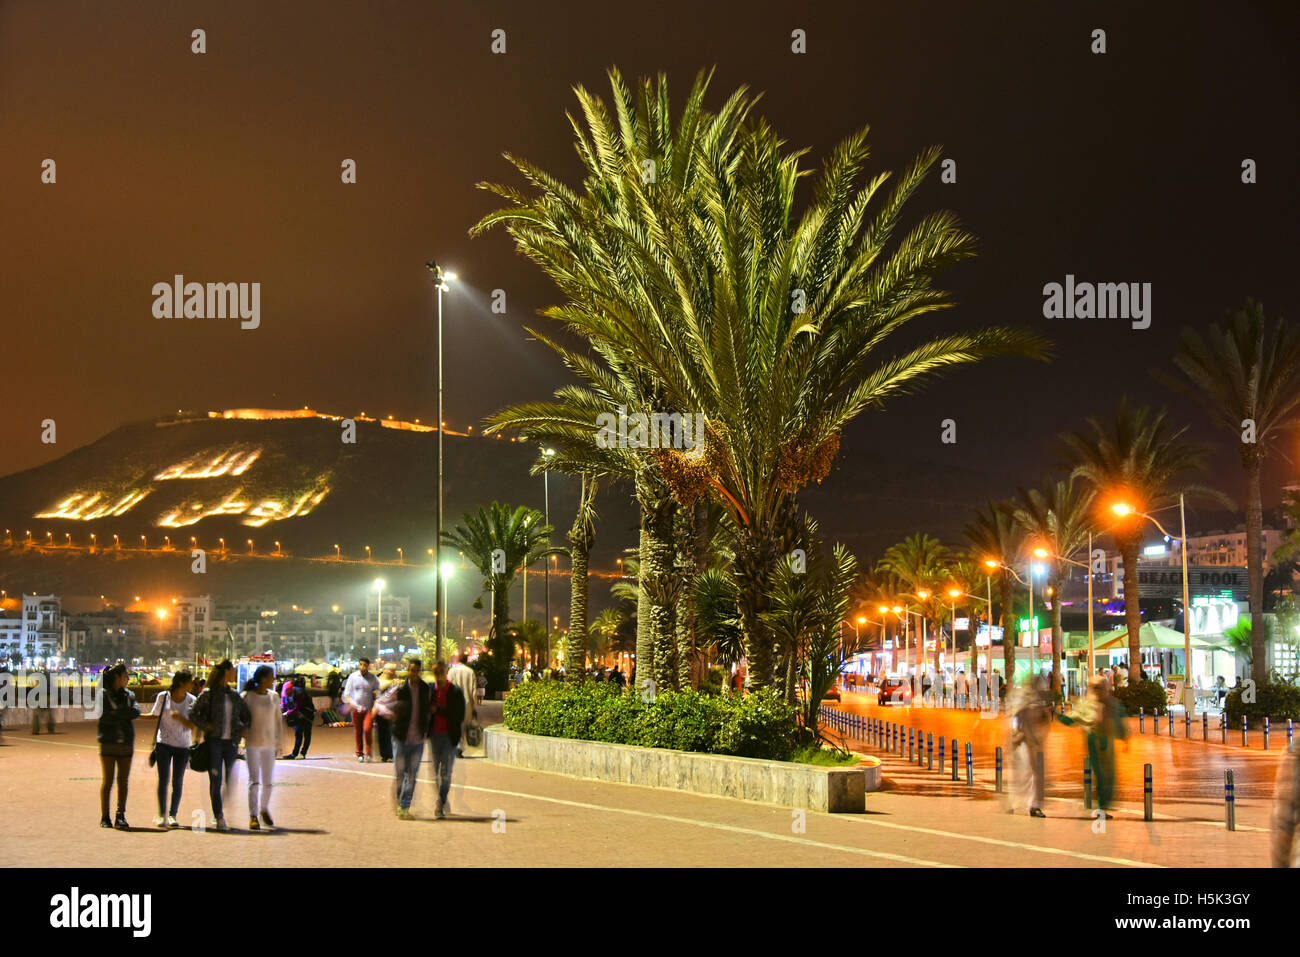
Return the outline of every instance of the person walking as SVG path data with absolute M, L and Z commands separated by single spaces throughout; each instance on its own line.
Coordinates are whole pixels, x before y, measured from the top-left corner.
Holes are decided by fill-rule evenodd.
M 288 701 L 281 700 L 285 722 L 294 729 L 295 737 L 293 751 L 283 756 L 285 760 L 292 760 L 301 757 L 306 759 L 312 738 L 312 728 L 316 712 L 316 708 L 309 690 L 299 682 L 285 688 L 289 691 Z
M 1116 777 L 1115 738 L 1124 739 L 1126 753 L 1128 749 L 1125 708 L 1114 695 L 1105 677 L 1097 676 L 1089 682 L 1089 694 L 1073 715 L 1061 715 L 1057 717 L 1064 725 L 1076 725 L 1086 732 L 1087 751 L 1097 796 L 1097 806 L 1107 820 L 1113 816 L 1107 813 L 1113 802 Z
M 224 794 L 236 760 L 238 742 L 251 722 L 251 717 L 247 703 L 228 685 L 236 679 L 235 667 L 227 658 L 214 666 L 209 674 L 206 687 L 191 709 L 190 719 L 204 732 L 209 752 L 209 794 L 216 831 L 227 832 L 229 828 L 224 817 Z
M 134 748 L 134 728 L 132 722 L 141 715 L 134 694 L 126 689 L 128 678 L 126 666 L 120 663 L 104 671 L 101 698 L 102 709 L 98 722 L 97 737 L 99 744 L 102 777 L 100 793 L 101 820 L 100 827 L 130 830 L 125 815 L 129 777 Z M 109 821 L 109 800 L 116 776 L 117 786 L 116 818 Z
M 343 700 L 351 710 L 351 718 L 355 735 L 355 749 L 358 762 L 373 761 L 373 732 L 366 727 L 367 712 L 373 707 L 376 693 L 379 688 L 378 678 L 369 673 L 370 659 L 362 657 L 359 661 L 359 668 L 349 676 L 343 690 Z
M 267 664 L 257 668 L 245 688 L 243 699 L 250 716 L 250 722 L 245 734 L 245 755 L 249 778 L 248 799 L 251 832 L 261 830 L 259 819 L 269 828 L 275 826 L 269 811 L 275 764 L 281 742 L 282 716 L 279 697 L 273 691 L 274 669 Z
M 331 670 L 326 681 L 326 691 L 330 701 L 328 710 L 338 712 L 340 705 L 340 697 L 342 686 L 342 681 L 337 670 Z
M 1270 863 L 1273 868 L 1293 868 L 1297 866 L 1297 834 L 1300 830 L 1300 751 L 1294 743 L 1287 749 L 1278 767 L 1274 784 L 1275 796 L 1271 822 Z
M 155 698 L 151 715 L 159 717 L 154 748 L 158 780 L 158 813 L 154 820 L 155 827 L 180 827 L 177 817 L 183 788 L 184 775 L 189 763 L 189 749 L 193 742 L 193 734 L 199 727 L 188 718 L 196 699 L 192 693 L 193 675 L 187 669 L 173 673 L 170 689 Z M 171 793 L 169 806 L 168 799 L 169 784 Z
M 39 735 L 42 717 L 44 717 L 48 733 L 53 734 L 55 721 L 53 706 L 53 698 L 56 690 L 54 682 L 48 669 L 42 669 L 35 673 L 35 680 L 30 690 L 29 702 L 31 706 L 33 718 L 32 723 L 32 735 Z
M 449 680 L 447 664 L 440 661 L 435 665 L 434 672 L 436 683 L 433 694 L 433 719 L 429 734 L 431 743 L 435 779 L 438 783 L 438 797 L 435 814 L 439 818 L 445 818 L 448 806 L 452 771 L 460 742 L 466 709 L 463 692 Z
M 1046 736 L 1050 726 L 1050 715 L 1047 702 L 1047 681 L 1040 673 L 1028 678 L 1017 686 L 1009 706 L 1012 717 L 1012 751 L 1017 783 L 1012 812 L 1016 803 L 1027 804 L 1029 816 L 1041 818 L 1045 817 L 1042 807 L 1044 802 L 1045 774 L 1044 753 Z
M 392 685 L 376 702 L 375 707 L 391 722 L 395 749 L 394 790 L 398 817 L 403 820 L 412 820 L 410 809 L 432 717 L 432 689 L 421 679 L 422 661 L 414 658 L 407 661 L 406 681 Z
M 463 749 L 467 733 L 476 716 L 476 701 L 477 677 L 473 669 L 462 661 L 462 656 L 456 655 L 447 673 L 448 680 L 460 690 L 466 704 L 465 711 L 457 746 L 457 757 L 463 757 Z
M 368 714 L 367 720 L 373 720 L 373 726 L 377 736 L 381 762 L 392 762 L 394 755 L 394 746 L 391 719 L 374 707 Z M 386 664 L 379 679 L 378 695 L 381 697 L 395 686 L 400 684 L 402 680 L 397 677 L 395 665 Z

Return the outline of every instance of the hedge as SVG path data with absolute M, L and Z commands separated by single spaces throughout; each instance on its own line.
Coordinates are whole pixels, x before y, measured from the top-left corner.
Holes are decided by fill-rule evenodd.
M 744 696 L 662 691 L 649 703 L 636 691 L 601 682 L 586 682 L 576 685 L 558 682 L 527 682 L 508 693 L 504 705 L 504 722 L 509 729 L 520 733 L 650 747 L 788 761 L 795 750 L 797 732 L 794 710 L 771 689 Z
M 1128 716 L 1138 716 L 1140 707 L 1146 715 L 1163 715 L 1168 713 L 1167 690 L 1157 682 L 1146 680 L 1135 682 L 1131 682 L 1114 690 L 1112 694 L 1125 706 Z
M 1289 718 L 1300 721 L 1300 687 L 1281 681 L 1271 681 L 1255 686 L 1254 702 L 1242 702 L 1244 688 L 1231 689 L 1225 699 L 1225 710 L 1230 730 L 1240 726 L 1241 718 L 1244 713 L 1250 723 L 1260 726 L 1264 717 L 1268 717 L 1271 721 L 1280 721 Z

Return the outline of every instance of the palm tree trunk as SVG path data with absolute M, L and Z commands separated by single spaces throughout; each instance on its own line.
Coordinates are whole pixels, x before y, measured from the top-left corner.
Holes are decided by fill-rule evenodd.
M 659 660 L 662 655 L 671 658 L 675 643 L 675 633 L 672 627 L 671 610 L 657 600 L 672 573 L 673 546 L 672 539 L 672 522 L 674 502 L 667 487 L 651 469 L 643 469 L 636 477 L 637 496 L 640 509 L 640 522 L 636 670 L 638 685 L 648 678 L 659 684 L 666 663 Z
M 594 542 L 591 523 L 590 479 L 583 474 L 578 512 L 569 535 L 571 567 L 571 603 L 570 626 L 566 646 L 565 665 L 566 679 L 572 683 L 580 683 L 583 677 L 587 639 L 588 577 L 588 561 L 589 551 Z
M 1247 491 L 1246 518 L 1246 542 L 1252 653 L 1251 675 L 1258 686 L 1267 682 L 1266 645 L 1268 625 L 1264 618 L 1264 590 L 1262 524 L 1262 506 L 1260 480 L 1260 463 L 1257 457 L 1253 457 L 1245 463 Z M 1188 663 L 1188 679 L 1190 683 L 1190 663 Z
M 1062 663 L 1063 641 L 1061 595 L 1061 583 L 1059 578 L 1049 583 L 1052 590 L 1051 622 L 1052 634 L 1052 689 L 1063 688 L 1062 679 Z
M 784 676 L 776 672 L 777 663 L 786 661 L 782 653 L 787 649 L 778 649 L 772 633 L 762 620 L 762 613 L 769 608 L 769 593 L 772 576 L 779 562 L 794 546 L 794 513 L 792 505 L 787 505 L 766 529 L 745 525 L 739 529 L 735 558 L 735 575 L 737 583 L 737 602 L 743 630 L 750 689 L 757 690 L 775 685 L 784 692 Z
M 488 681 L 487 694 L 493 694 L 507 690 L 510 666 L 514 656 L 514 645 L 506 633 L 509 622 L 509 584 L 498 581 L 492 593 L 492 622 L 488 643 L 489 653 L 489 663 L 485 675 Z
M 1140 630 L 1141 624 L 1140 597 L 1138 579 L 1138 559 L 1139 539 L 1135 537 L 1117 541 L 1124 565 L 1125 620 L 1128 631 L 1130 683 L 1136 683 L 1144 678 L 1141 662 L 1140 647 Z
M 1001 614 L 1000 618 L 1003 635 L 1004 668 L 1003 681 L 1009 685 L 1015 681 L 1016 638 L 1011 579 L 1009 572 L 1005 569 L 1001 571 L 999 583 L 999 596 L 1001 607 Z M 990 652 L 992 647 L 990 640 Z

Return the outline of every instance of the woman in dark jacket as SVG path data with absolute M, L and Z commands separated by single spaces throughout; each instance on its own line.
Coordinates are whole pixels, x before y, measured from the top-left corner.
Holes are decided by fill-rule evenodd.
M 134 694 L 126 689 L 128 677 L 125 665 L 120 663 L 104 671 L 101 698 L 102 708 L 98 723 L 102 780 L 100 793 L 101 815 L 100 827 L 107 828 L 130 829 L 124 815 L 128 791 L 128 781 L 134 750 L 134 728 L 132 722 L 141 715 Z M 117 779 L 116 819 L 109 821 L 109 801 L 115 775 Z
M 209 749 L 209 787 L 212 812 L 217 830 L 223 832 L 229 830 L 224 817 L 223 792 L 235 763 L 238 742 L 251 722 L 251 715 L 245 701 L 228 684 L 237 678 L 235 666 L 227 659 L 215 665 L 209 674 L 207 687 L 192 707 L 190 719 L 203 730 Z

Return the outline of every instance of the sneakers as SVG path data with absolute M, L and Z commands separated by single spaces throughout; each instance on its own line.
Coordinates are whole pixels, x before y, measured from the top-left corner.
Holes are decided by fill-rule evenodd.
M 126 820 L 123 812 L 119 811 L 116 815 L 113 825 L 114 829 L 125 830 L 130 830 L 129 825 Z
M 249 828 L 250 831 L 260 831 L 261 829 L 258 819 L 255 817 L 250 817 Z
M 182 827 L 174 815 L 169 815 L 167 822 L 169 828 L 177 828 Z
M 413 816 L 408 808 L 398 808 L 397 817 L 401 820 L 412 820 Z
M 268 811 L 263 811 L 261 814 L 261 819 L 269 829 L 270 828 L 275 826 L 273 820 Z
M 364 755 L 358 754 L 357 757 L 357 762 L 360 763 L 364 763 L 365 759 Z
M 161 815 L 157 815 L 154 819 L 154 826 L 157 827 L 162 828 L 166 826 L 166 819 Z
M 223 815 L 217 819 L 216 826 L 216 831 L 224 833 L 229 832 L 230 829 Z
M 1036 808 L 1031 808 L 1029 812 L 1029 816 L 1039 818 L 1045 818 L 1046 816 L 1044 812 L 1040 809 Z
M 292 753 L 281 756 L 281 760 L 293 760 L 298 757 L 297 753 Z

